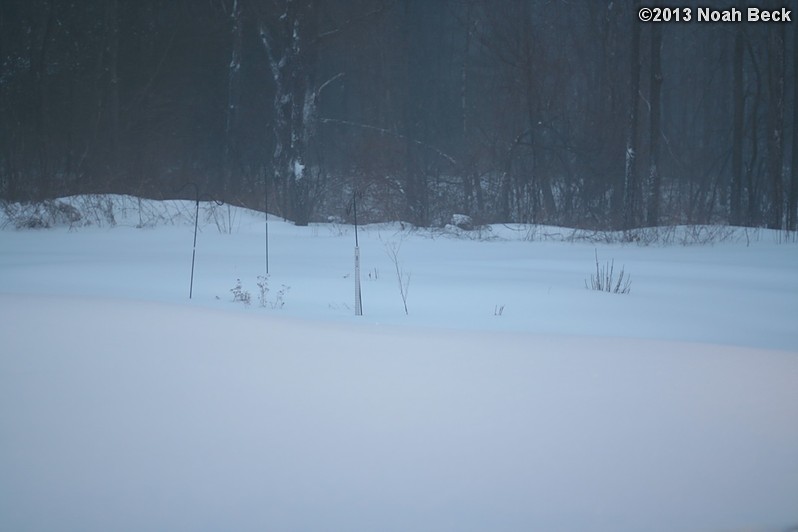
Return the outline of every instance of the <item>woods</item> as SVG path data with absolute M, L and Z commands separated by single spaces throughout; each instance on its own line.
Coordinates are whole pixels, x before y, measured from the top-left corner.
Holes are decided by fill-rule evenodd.
M 299 224 L 351 217 L 352 195 L 358 192 L 361 221 L 403 220 L 421 226 L 446 224 L 454 213 L 470 215 L 476 222 L 535 222 L 593 229 L 613 229 L 674 224 L 713 223 L 798 229 L 797 23 L 641 23 L 636 2 L 508 0 L 289 0 L 127 1 L 5 0 L 0 6 L 0 193 L 1 201 L 34 201 L 73 194 L 121 193 L 154 198 L 175 198 L 189 181 L 214 199 L 275 213 Z

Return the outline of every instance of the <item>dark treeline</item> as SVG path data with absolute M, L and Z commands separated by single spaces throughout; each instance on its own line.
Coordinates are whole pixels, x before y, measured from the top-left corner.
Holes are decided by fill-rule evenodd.
M 221 200 L 262 210 L 267 197 L 269 210 L 302 224 L 332 216 L 348 219 L 353 192 L 359 193 L 364 217 L 370 221 L 402 219 L 421 226 L 446 223 L 454 212 L 468 214 L 477 222 L 533 222 L 606 229 L 682 223 L 723 223 L 796 229 L 798 186 L 796 23 L 698 23 L 696 2 L 690 2 L 693 22 L 645 24 L 638 21 L 636 0 L 3 0 L 0 4 L 0 198 L 6 201 L 31 201 L 81 193 L 122 193 L 155 198 L 192 197 L 186 182 Z M 780 8 L 786 4 L 762 0 L 759 7 Z

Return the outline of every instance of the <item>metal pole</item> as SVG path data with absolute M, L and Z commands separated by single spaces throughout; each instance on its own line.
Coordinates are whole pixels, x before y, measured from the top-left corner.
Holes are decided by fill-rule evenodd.
M 357 213 L 356 196 L 356 190 L 353 199 L 354 222 L 355 232 L 355 308 L 355 316 L 363 316 L 360 277 L 360 257 L 358 235 Z
M 194 270 L 196 250 L 197 234 L 198 221 L 199 207 L 199 196 L 197 193 L 196 202 L 195 222 L 194 235 L 192 257 L 191 273 L 190 288 L 190 299 L 192 299 L 193 293 L 193 286 Z
M 264 178 L 265 192 L 264 190 L 265 206 L 265 269 L 267 276 L 269 273 L 269 229 L 268 222 L 269 218 L 268 211 L 268 180 L 266 179 L 267 173 L 265 173 Z
M 355 316 L 363 316 L 362 303 L 361 293 L 360 278 L 360 256 L 359 247 L 355 246 Z

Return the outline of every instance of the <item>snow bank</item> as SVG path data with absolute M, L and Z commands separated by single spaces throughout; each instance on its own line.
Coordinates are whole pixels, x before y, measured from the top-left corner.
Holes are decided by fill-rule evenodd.
M 777 233 L 733 231 L 710 246 L 628 246 L 613 237 L 599 238 L 555 228 L 496 226 L 445 232 L 404 230 L 401 224 L 379 224 L 360 229 L 364 317 L 353 317 L 353 231 L 344 224 L 297 226 L 271 219 L 269 242 L 272 298 L 282 285 L 289 287 L 282 310 L 258 307 L 257 283 L 265 268 L 264 215 L 225 206 L 201 204 L 192 300 L 188 299 L 194 231 L 194 202 L 146 202 L 128 197 L 78 197 L 61 200 L 73 208 L 53 206 L 60 227 L 44 231 L 15 231 L 5 218 L 0 243 L 0 530 L 403 530 L 779 531 L 798 524 L 798 250 Z M 597 254 L 632 275 L 631 293 L 623 296 L 585 290 Z M 405 316 L 390 249 L 411 279 Z M 714 228 L 676 228 L 671 240 L 699 241 Z M 230 291 L 238 278 L 252 296 L 252 306 L 233 303 Z
M 643 246 L 545 240 L 539 235 L 532 242 L 508 233 L 497 240 L 483 241 L 454 238 L 430 232 L 402 230 L 398 223 L 361 227 L 360 242 L 364 320 L 373 323 L 544 334 L 645 338 L 798 350 L 798 245 L 778 243 L 775 234 L 762 233 L 757 241 L 728 241 L 711 246 Z M 91 296 L 182 303 L 188 299 L 193 245 L 193 203 L 168 202 L 152 212 L 187 210 L 186 217 L 174 216 L 175 224 L 139 228 L 137 210 L 116 211 L 119 224 L 113 228 L 89 227 L 60 228 L 44 231 L 0 231 L 0 293 Z M 327 224 L 299 227 L 272 219 L 269 224 L 270 282 L 273 293 L 283 285 L 290 287 L 282 313 L 291 317 L 348 322 L 354 321 L 353 238 L 352 226 Z M 265 274 L 264 215 L 223 206 L 204 214 L 201 206 L 194 276 L 193 301 L 214 309 L 232 309 L 230 290 L 238 279 L 258 302 L 258 276 Z M 611 260 L 631 277 L 631 294 L 621 296 L 585 290 L 585 282 L 595 270 L 595 253 L 603 263 Z M 388 248 L 400 245 L 399 263 L 410 278 L 406 317 Z M 264 314 L 255 303 L 247 312 Z
M 599 530 L 614 531 L 731 530 L 738 526 L 798 524 L 798 359 L 794 353 L 646 340 L 550 337 L 518 333 L 477 333 L 383 326 L 332 324 L 163 304 L 82 298 L 0 296 L 0 334 L 4 344 L 0 365 L 0 528 L 10 530 Z

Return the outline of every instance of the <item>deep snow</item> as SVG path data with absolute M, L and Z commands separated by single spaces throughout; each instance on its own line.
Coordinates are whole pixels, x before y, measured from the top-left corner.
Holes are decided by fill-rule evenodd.
M 186 215 L 171 225 L 134 229 L 136 214 L 116 215 L 120 226 L 0 232 L 0 530 L 518 530 L 695 531 L 782 530 L 798 522 L 798 245 L 778 243 L 771 232 L 708 246 L 646 247 L 551 241 L 538 231 L 534 241 L 523 240 L 529 229 L 494 226 L 490 242 L 401 230 L 397 224 L 361 229 L 364 317 L 353 317 L 353 236 L 351 226 L 323 225 L 302 228 L 270 220 L 270 299 L 283 284 L 289 287 L 282 310 L 259 308 L 256 281 L 264 269 L 264 221 L 256 214 L 231 210 L 232 234 L 220 233 L 204 212 L 198 239 L 193 301 L 188 299 L 192 238 L 192 203 L 173 207 Z M 632 274 L 632 293 L 618 296 L 585 290 L 597 253 Z M 400 244 L 400 264 L 411 276 L 406 317 L 386 245 Z M 230 301 L 236 278 L 253 294 L 251 307 Z

